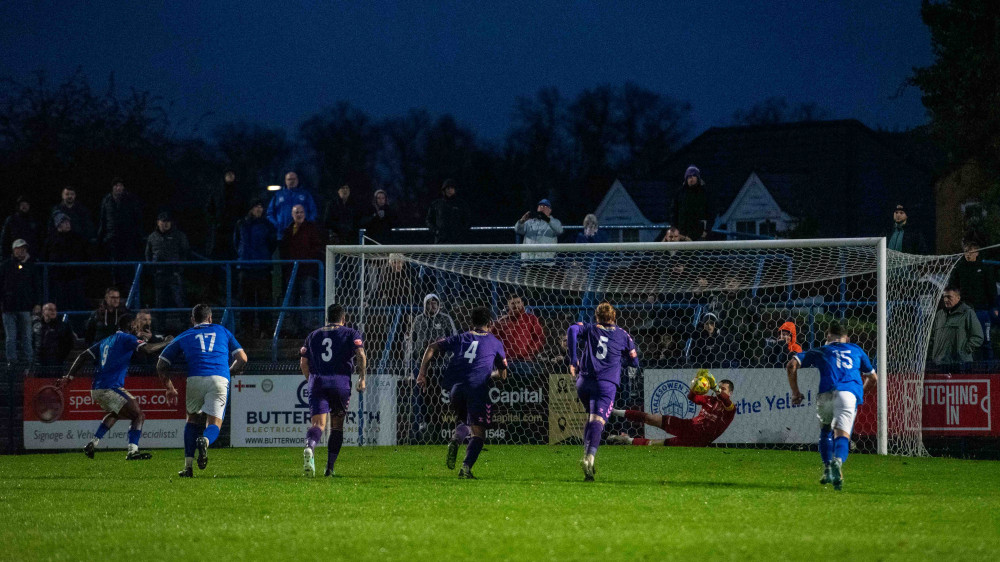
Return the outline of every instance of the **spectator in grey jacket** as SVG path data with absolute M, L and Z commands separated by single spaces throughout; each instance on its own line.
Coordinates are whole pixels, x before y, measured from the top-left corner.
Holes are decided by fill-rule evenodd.
M 428 293 L 423 300 L 424 312 L 413 319 L 407 341 L 406 356 L 406 365 L 410 372 L 409 380 L 412 381 L 417 374 L 423 351 L 428 344 L 457 333 L 455 323 L 449 315 L 441 311 L 440 299 L 435 293 Z M 425 421 L 427 406 L 424 394 L 418 386 L 410 385 L 412 401 L 411 405 L 413 412 L 412 423 L 408 433 L 409 443 L 421 443 L 422 432 L 428 427 Z M 450 358 L 445 353 L 432 359 L 426 391 L 426 399 L 432 401 L 432 406 L 437 406 L 440 395 L 439 376 Z
M 547 199 L 543 199 L 537 204 L 536 212 L 528 211 L 521 217 L 515 225 L 515 232 L 523 237 L 523 244 L 554 244 L 558 242 L 558 236 L 564 232 L 561 221 L 552 216 L 551 202 Z M 522 252 L 521 259 L 528 260 L 548 259 L 554 257 L 554 253 L 546 252 Z
M 931 360 L 938 365 L 945 365 L 970 362 L 974 360 L 974 353 L 982 344 L 984 340 L 983 330 L 974 310 L 967 304 L 961 301 L 961 291 L 955 287 L 949 287 L 944 290 L 942 300 L 944 306 L 936 312 L 932 331 Z
M 160 262 L 183 261 L 187 259 L 190 251 L 188 239 L 184 233 L 173 227 L 173 221 L 170 213 L 165 211 L 160 213 L 157 219 L 157 227 L 148 237 L 145 252 L 146 261 L 155 263 Z M 157 266 L 154 271 L 155 301 L 157 308 L 184 308 L 183 286 L 181 270 L 178 266 Z

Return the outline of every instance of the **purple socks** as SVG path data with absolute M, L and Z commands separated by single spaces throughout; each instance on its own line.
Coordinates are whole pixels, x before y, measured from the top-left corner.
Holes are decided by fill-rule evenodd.
M 453 440 L 460 444 L 464 443 L 464 442 L 470 433 L 470 427 L 463 423 L 457 425 L 453 435 Z
M 307 430 L 306 439 L 306 447 L 310 449 L 314 449 L 317 443 L 321 440 L 322 432 L 319 428 L 320 427 L 312 426 Z
M 595 455 L 597 451 L 602 436 L 604 424 L 598 421 L 589 421 L 586 425 L 584 431 L 584 439 L 585 455 Z
M 463 462 L 464 466 L 471 468 L 477 460 L 479 455 L 483 448 L 484 444 L 484 439 L 479 437 L 473 436 L 470 441 L 466 449 L 466 455 Z

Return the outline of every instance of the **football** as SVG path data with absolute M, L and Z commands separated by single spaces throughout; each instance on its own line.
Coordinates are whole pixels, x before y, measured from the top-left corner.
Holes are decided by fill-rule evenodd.
M 692 380 L 691 387 L 691 391 L 698 395 L 702 395 L 706 394 L 709 390 L 711 386 L 709 379 L 706 376 L 699 374 Z

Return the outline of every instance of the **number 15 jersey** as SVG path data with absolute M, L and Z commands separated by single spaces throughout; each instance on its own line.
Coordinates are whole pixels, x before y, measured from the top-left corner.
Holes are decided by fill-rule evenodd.
M 833 343 L 802 353 L 797 353 L 794 357 L 799 363 L 802 368 L 815 367 L 820 371 L 820 381 L 819 390 L 820 394 L 834 390 L 852 392 L 857 398 L 857 405 L 861 405 L 863 401 L 863 385 L 862 374 L 870 374 L 874 372 L 870 359 L 866 353 L 857 345 L 850 343 Z
M 183 354 L 188 364 L 187 377 L 206 376 L 218 376 L 229 379 L 229 371 L 232 355 L 243 349 L 233 335 L 224 327 L 217 324 L 203 323 L 194 326 L 177 336 L 161 353 L 160 358 L 171 364 L 176 360 L 178 355 Z

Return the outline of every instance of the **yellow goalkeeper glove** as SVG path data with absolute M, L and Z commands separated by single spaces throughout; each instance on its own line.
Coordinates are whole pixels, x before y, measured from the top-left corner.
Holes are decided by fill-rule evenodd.
M 709 385 L 709 389 L 716 389 L 717 385 L 715 377 L 712 375 L 708 369 L 699 369 L 696 373 L 695 380 L 699 377 L 703 377 L 708 380 Z

